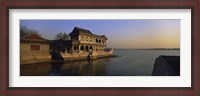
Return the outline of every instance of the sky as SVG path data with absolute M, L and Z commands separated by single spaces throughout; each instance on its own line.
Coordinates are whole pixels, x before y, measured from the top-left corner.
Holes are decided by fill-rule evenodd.
M 176 19 L 170 20 L 166 19 L 160 20 L 162 19 L 150 20 L 152 19 L 140 20 L 107 20 L 103 19 L 105 20 L 20 20 L 20 25 L 26 26 L 26 27 L 30 29 L 37 30 L 41 36 L 47 39 L 52 40 L 54 39 L 56 34 L 62 32 L 64 32 L 68 34 L 75 28 L 73 27 L 78 27 L 90 30 L 93 34 L 100 35 L 105 35 L 108 39 L 106 44 L 108 48 L 123 48 L 127 49 L 134 48 L 180 48 L 180 20 Z

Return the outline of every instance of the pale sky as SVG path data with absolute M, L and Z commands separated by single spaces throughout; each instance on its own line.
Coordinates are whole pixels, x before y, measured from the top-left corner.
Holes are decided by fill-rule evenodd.
M 168 19 L 163 20 L 157 19 L 159 20 L 152 20 L 146 19 L 148 20 L 20 20 L 20 24 L 25 26 L 28 28 L 36 30 L 45 38 L 50 40 L 54 39 L 55 35 L 56 34 L 60 32 L 65 32 L 68 34 L 72 31 L 74 27 L 78 27 L 90 30 L 93 34 L 101 35 L 105 35 L 108 39 L 107 43 L 107 47 L 118 48 L 180 48 L 180 20 L 166 20 Z

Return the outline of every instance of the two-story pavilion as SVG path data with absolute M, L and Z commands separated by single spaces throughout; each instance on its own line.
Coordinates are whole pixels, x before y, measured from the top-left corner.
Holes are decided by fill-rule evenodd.
M 94 34 L 90 31 L 86 29 L 75 27 L 71 33 L 69 34 L 71 38 L 72 48 L 72 52 L 75 53 L 86 52 L 90 50 L 98 52 L 103 52 L 106 46 L 106 42 L 107 38 L 105 35 L 96 35 Z

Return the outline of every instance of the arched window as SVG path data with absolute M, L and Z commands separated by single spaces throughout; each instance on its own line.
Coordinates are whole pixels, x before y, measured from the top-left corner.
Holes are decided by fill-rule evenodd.
M 89 51 L 89 47 L 87 46 L 85 47 L 86 51 Z
M 82 45 L 81 47 L 81 51 L 84 51 L 84 46 Z
M 91 51 L 93 48 L 91 45 L 90 47 Z
M 98 43 L 98 39 L 96 39 L 96 43 Z

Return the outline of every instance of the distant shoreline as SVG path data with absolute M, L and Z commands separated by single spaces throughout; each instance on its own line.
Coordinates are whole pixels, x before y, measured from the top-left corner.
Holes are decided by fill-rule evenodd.
M 135 48 L 130 49 L 120 48 L 114 48 L 114 50 L 180 50 L 180 48 L 148 48 L 146 49 L 142 48 L 138 49 L 136 48 L 134 49 Z

